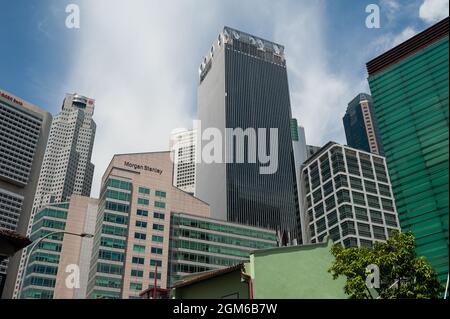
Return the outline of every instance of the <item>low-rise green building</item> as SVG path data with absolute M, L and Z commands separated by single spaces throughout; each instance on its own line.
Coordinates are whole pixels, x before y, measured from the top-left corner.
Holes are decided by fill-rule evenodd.
M 187 277 L 175 284 L 173 292 L 175 298 L 180 299 L 344 299 L 348 298 L 344 291 L 345 279 L 341 278 L 334 280 L 328 270 L 331 266 L 334 259 L 331 253 L 332 240 L 324 243 L 308 245 L 276 248 L 256 251 L 250 254 L 250 262 L 222 270 L 203 273 Z

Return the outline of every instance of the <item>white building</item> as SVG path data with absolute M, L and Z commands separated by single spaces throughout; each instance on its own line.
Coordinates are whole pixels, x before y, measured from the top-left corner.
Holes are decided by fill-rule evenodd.
M 398 218 L 385 158 L 380 156 L 330 142 L 312 157 L 305 162 L 302 172 L 302 180 L 304 193 L 303 204 L 303 232 L 307 237 L 308 242 L 316 243 L 321 242 L 328 236 L 336 243 L 342 243 L 345 247 L 359 246 L 370 247 L 375 241 L 384 241 L 391 237 L 394 231 L 400 230 Z
M 57 115 L 53 119 L 35 196 L 27 235 L 30 236 L 35 215 L 43 207 L 51 203 L 68 202 L 72 195 L 90 196 L 94 167 L 91 161 L 91 157 L 96 129 L 96 125 L 93 119 L 95 100 L 75 94 L 67 94 L 64 100 L 61 112 Z M 22 254 L 13 297 L 17 297 L 26 254 L 26 249 Z
M 196 130 L 192 130 L 188 131 L 185 130 L 176 132 L 171 135 L 170 148 L 173 153 L 174 168 L 173 181 L 174 186 L 188 193 L 195 194 L 196 161 Z

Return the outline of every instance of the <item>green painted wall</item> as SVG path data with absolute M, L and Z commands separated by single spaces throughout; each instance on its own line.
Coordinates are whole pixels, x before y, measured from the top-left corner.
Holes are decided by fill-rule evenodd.
M 175 299 L 222 299 L 228 296 L 237 294 L 240 297 L 232 299 L 249 299 L 248 286 L 246 282 L 241 282 L 241 274 L 240 270 L 236 270 L 236 271 L 196 283 L 184 287 L 176 288 L 174 293 Z
M 441 280 L 445 284 L 448 272 L 449 256 L 449 162 L 449 36 L 416 53 L 368 79 L 374 101 L 374 105 L 389 170 L 401 226 L 403 231 L 412 231 L 417 239 L 417 253 L 427 258 L 437 272 Z
M 341 278 L 334 280 L 328 270 L 331 266 L 334 259 L 330 251 L 332 246 L 331 240 L 328 244 L 320 244 L 282 248 L 259 253 L 251 256 L 250 263 L 246 265 L 246 271 L 251 274 L 254 279 L 253 283 L 254 289 L 254 299 L 260 299 L 270 298 L 279 299 L 345 299 L 349 297 L 344 293 L 345 279 Z

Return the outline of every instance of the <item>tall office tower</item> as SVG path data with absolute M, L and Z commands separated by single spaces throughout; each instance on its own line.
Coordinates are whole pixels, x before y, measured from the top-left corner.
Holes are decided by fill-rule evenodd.
M 0 228 L 18 232 L 22 235 L 26 234 L 38 178 L 50 129 L 51 115 L 47 112 L 3 90 L 0 90 L 0 207 Z M 16 276 L 20 253 L 19 253 L 8 261 L 0 262 L 0 297 L 5 286 L 6 272 L 9 279 Z M 4 291 L 4 298 L 10 297 L 10 288 L 6 287 Z
M 290 127 L 291 111 L 284 47 L 279 45 L 230 28 L 225 27 L 200 67 L 200 82 L 198 92 L 198 116 L 201 122 L 198 138 L 198 153 L 202 153 L 201 140 L 209 138 L 202 155 L 207 154 L 213 139 L 217 147 L 209 153 L 214 157 L 211 164 L 209 158 L 197 159 L 196 196 L 209 203 L 214 218 L 266 228 L 279 230 L 287 241 L 298 237 L 297 222 L 298 211 L 296 201 L 294 162 Z M 271 158 L 267 161 L 263 156 L 270 153 Z
M 34 216 L 40 209 L 48 204 L 68 201 L 72 195 L 90 196 L 94 167 L 91 162 L 91 158 L 95 135 L 96 125 L 92 118 L 94 111 L 95 104 L 94 100 L 75 94 L 67 94 L 64 100 L 61 111 L 53 119 L 39 179 L 27 232 L 30 236 Z M 25 260 L 26 250 L 23 250 L 13 297 L 17 297 Z
M 196 149 L 195 147 L 197 138 L 195 129 L 190 131 L 180 131 L 172 134 L 170 142 L 170 149 L 173 153 L 174 166 L 173 185 L 186 192 L 191 194 L 195 194 L 195 184 L 196 162 Z
M 273 248 L 278 246 L 279 239 L 275 230 L 263 229 L 224 221 L 216 220 L 211 218 L 179 213 L 173 213 L 171 216 L 170 246 L 168 284 L 171 287 L 179 280 L 186 276 L 196 273 L 213 270 L 217 270 L 241 264 L 249 261 L 251 252 L 255 250 Z
M 348 146 L 378 155 L 383 155 L 383 149 L 379 134 L 377 122 L 373 110 L 373 101 L 371 96 L 367 94 L 361 93 L 350 102 L 343 120 Z
M 374 102 L 374 107 L 389 168 L 401 226 L 404 231 L 412 231 L 417 238 L 417 253 L 426 257 L 444 283 L 447 279 L 449 260 L 449 98 L 449 17 L 371 61 L 367 65 L 369 76 L 369 82 Z
M 399 231 L 399 224 L 385 159 L 380 156 L 330 142 L 312 157 L 305 162 L 302 175 L 305 190 L 304 211 L 306 212 L 304 233 L 309 235 L 308 241 L 315 243 L 322 242 L 328 235 L 335 243 L 340 243 L 347 247 L 361 246 L 370 247 L 376 241 L 384 241 L 391 237 L 394 231 Z
M 31 251 L 26 268 L 25 279 L 21 293 L 21 298 L 32 299 L 85 299 L 90 265 L 90 261 L 93 244 L 92 238 L 59 233 L 54 235 L 43 241 Z M 62 231 L 74 234 L 93 234 L 95 230 L 96 215 L 98 208 L 98 200 L 77 195 L 73 195 L 69 202 L 48 204 L 36 214 L 32 230 L 31 239 L 36 240 L 52 232 Z M 77 287 L 77 279 L 79 279 Z
M 157 286 L 163 289 L 167 288 L 167 276 L 169 249 L 170 221 L 171 212 L 185 213 L 206 216 L 210 216 L 209 205 L 173 186 L 173 164 L 169 152 L 115 155 L 103 176 L 100 198 L 88 286 L 88 298 L 139 298 L 140 292 L 154 285 L 155 275 L 157 279 Z

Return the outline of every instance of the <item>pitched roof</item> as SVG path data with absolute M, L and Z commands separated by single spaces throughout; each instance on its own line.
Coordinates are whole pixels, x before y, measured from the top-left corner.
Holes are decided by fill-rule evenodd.
M 175 285 L 171 288 L 178 288 L 186 286 L 206 280 L 212 278 L 225 274 L 227 274 L 233 272 L 237 270 L 241 270 L 244 266 L 244 264 L 240 264 L 227 268 L 199 273 L 189 276 L 187 276 L 174 284 Z

